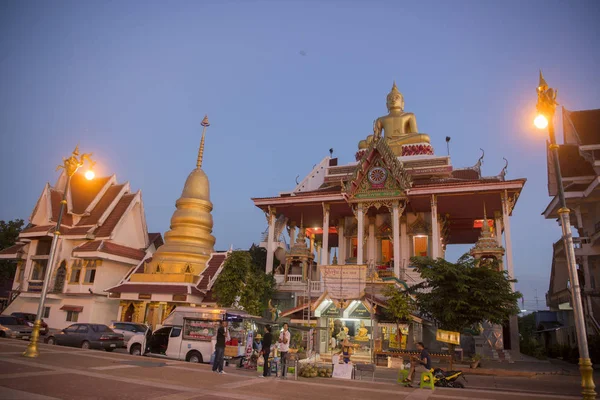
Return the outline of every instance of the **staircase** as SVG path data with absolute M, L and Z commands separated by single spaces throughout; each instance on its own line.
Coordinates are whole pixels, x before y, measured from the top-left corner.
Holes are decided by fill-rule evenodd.
M 3 302 L 2 306 L 0 309 L 0 313 L 4 311 L 20 294 L 21 293 L 20 289 L 20 285 L 17 289 L 10 291 L 9 297 L 7 301 Z

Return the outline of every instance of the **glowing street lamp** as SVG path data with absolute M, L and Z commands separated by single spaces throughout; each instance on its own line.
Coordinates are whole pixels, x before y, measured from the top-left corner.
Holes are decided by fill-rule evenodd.
M 91 169 L 95 164 L 91 159 L 92 153 L 79 154 L 78 145 L 69 158 L 63 158 L 63 164 L 58 166 L 57 169 L 63 168 L 66 173 L 66 180 L 62 199 L 60 205 L 60 209 L 51 245 L 48 261 L 45 272 L 41 295 L 37 313 L 30 342 L 23 356 L 33 358 L 39 356 L 38 347 L 38 342 L 41 324 L 41 319 L 43 314 L 45 301 L 54 262 L 55 255 L 62 219 L 67 201 L 67 194 L 72 176 L 83 166 L 86 160 L 90 164 L 90 170 L 85 173 L 85 177 L 89 180 L 94 179 L 94 173 Z
M 579 367 L 582 379 L 582 391 L 583 399 L 596 399 L 595 385 L 593 379 L 593 369 L 589 354 L 579 281 L 570 224 L 570 211 L 567 207 L 559 162 L 558 147 L 555 137 L 553 118 L 557 104 L 556 100 L 557 90 L 549 88 L 540 70 L 539 83 L 537 89 L 538 99 L 536 107 L 538 114 L 534 121 L 535 126 L 541 129 L 548 127 L 550 142 L 549 147 L 553 154 L 553 161 L 557 183 L 560 206 L 558 213 L 560 217 L 568 270 L 570 276 L 572 301 L 579 353 Z
M 85 172 L 85 178 L 88 180 L 93 180 L 95 176 L 95 174 L 93 170 L 91 169 Z

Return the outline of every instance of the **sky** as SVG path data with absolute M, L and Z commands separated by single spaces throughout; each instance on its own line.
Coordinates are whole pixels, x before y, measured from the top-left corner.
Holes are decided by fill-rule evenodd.
M 341 164 L 353 161 L 358 142 L 370 133 L 374 118 L 386 114 L 385 99 L 394 79 L 405 98 L 405 109 L 416 114 L 419 130 L 430 135 L 437 155 L 446 155 L 445 136 L 451 136 L 450 150 L 454 167 L 474 166 L 484 148 L 483 175 L 497 175 L 508 158 L 508 179 L 528 178 L 511 220 L 517 289 L 523 292 L 527 308 L 544 307 L 551 266 L 552 243 L 561 237 L 557 222 L 544 220 L 541 214 L 548 202 L 544 133 L 533 129 L 538 71 L 541 67 L 549 84 L 558 89 L 558 102 L 571 110 L 600 108 L 600 52 L 598 46 L 600 10 L 599 1 L 325 1 L 51 1 L 0 1 L 0 168 L 1 174 L 0 219 L 28 218 L 45 183 L 57 181 L 56 165 L 79 143 L 82 151 L 93 152 L 99 174 L 113 174 L 142 192 L 149 231 L 165 232 L 186 178 L 195 165 L 203 115 L 210 116 L 203 167 L 210 179 L 216 249 L 247 248 L 267 229 L 264 215 L 249 198 L 269 196 L 294 189 L 296 176 L 304 177 L 333 148 Z M 468 250 L 469 246 L 450 246 L 447 255 L 451 260 Z

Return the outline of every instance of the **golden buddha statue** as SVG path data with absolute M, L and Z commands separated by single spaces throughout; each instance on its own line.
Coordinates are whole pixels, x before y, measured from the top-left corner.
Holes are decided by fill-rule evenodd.
M 404 112 L 404 100 L 394 81 L 391 91 L 387 96 L 387 103 L 388 115 L 383 116 L 376 119 L 373 126 L 373 135 L 369 135 L 366 140 L 359 141 L 359 150 L 366 149 L 375 138 L 380 138 L 382 130 L 384 133 L 384 138 L 391 149 L 396 156 L 402 156 L 402 146 L 414 144 L 430 143 L 430 137 L 426 134 L 418 133 L 416 118 L 413 113 Z
M 368 341 L 369 339 L 368 335 L 368 331 L 366 327 L 365 326 L 364 321 L 360 321 L 360 326 L 358 330 L 358 332 L 354 339 L 354 340 L 359 341 Z

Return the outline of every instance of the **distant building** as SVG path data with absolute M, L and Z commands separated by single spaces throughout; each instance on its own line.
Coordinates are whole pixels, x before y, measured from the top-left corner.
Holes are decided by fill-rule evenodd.
M 31 225 L 20 233 L 17 244 L 0 252 L 0 259 L 14 260 L 18 265 L 11 292 L 10 303 L 3 313 L 22 312 L 37 313 L 46 268 L 53 268 L 43 318 L 51 328 L 63 328 L 74 322 L 110 323 L 117 313 L 119 306 L 119 300 L 109 298 L 104 290 L 115 285 L 133 268 L 162 244 L 161 234 L 148 234 L 141 192 L 132 192 L 129 183 L 118 183 L 115 175 L 87 181 L 81 173 L 73 176 L 67 196 L 66 212 L 63 216 L 54 265 L 48 265 L 51 242 L 59 212 L 66 176 L 63 172 L 54 186 L 46 184 L 30 217 Z
M 563 108 L 562 114 L 564 143 L 560 145 L 558 150 L 567 206 L 571 211 L 571 225 L 575 227 L 578 237 L 574 237 L 575 253 L 588 335 L 600 333 L 600 162 L 600 110 L 570 111 Z M 556 322 L 561 328 L 561 333 L 555 337 L 556 343 L 576 347 L 576 339 L 571 300 L 571 288 L 563 241 L 559 239 L 553 246 L 553 256 L 549 290 L 545 298 L 550 309 L 556 312 Z M 558 219 L 559 202 L 556 178 L 553 166 L 553 154 L 548 150 L 548 192 L 552 199 L 543 213 L 546 219 Z

